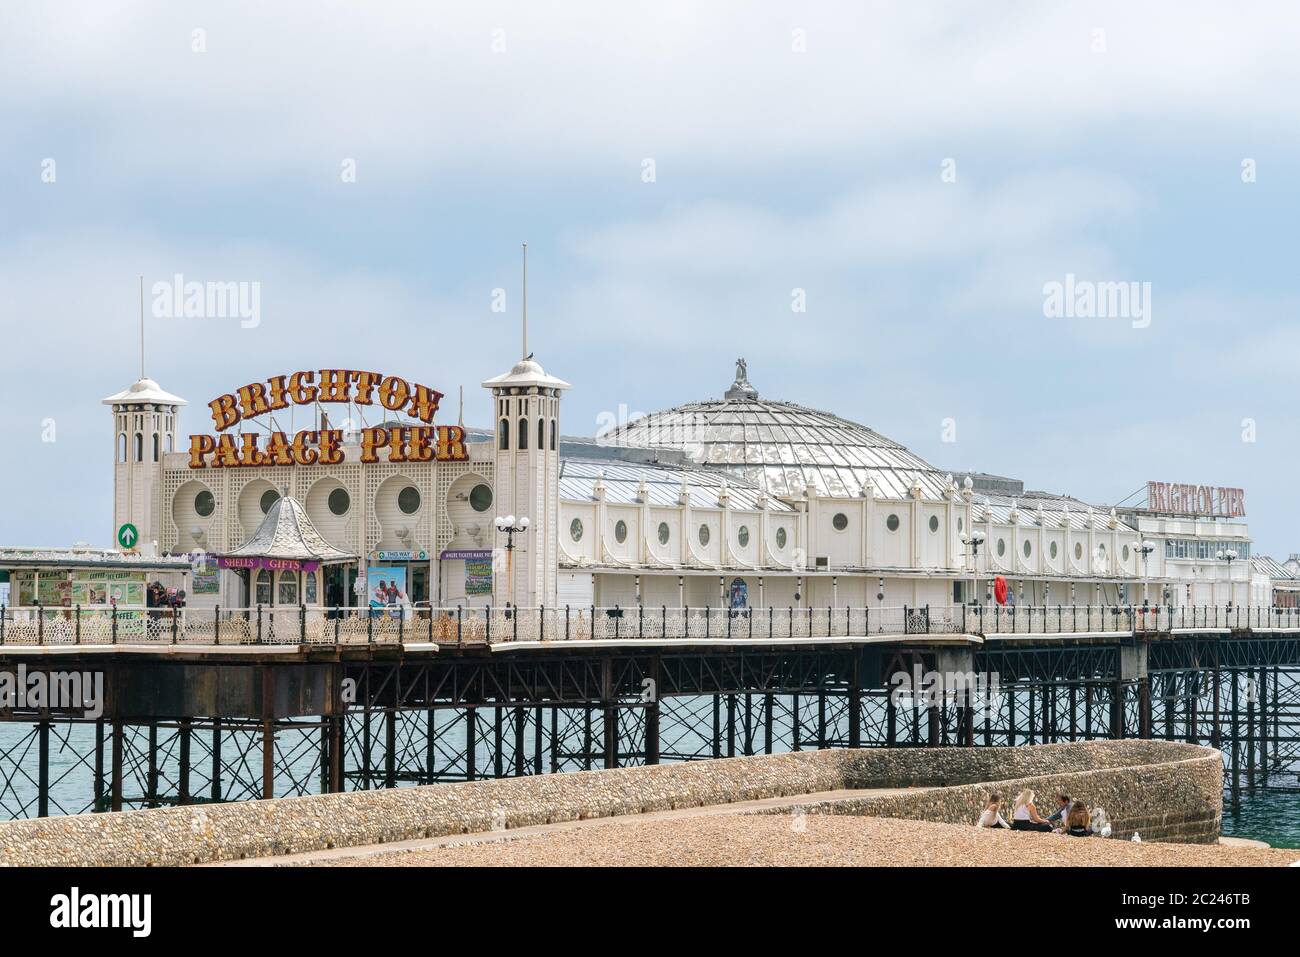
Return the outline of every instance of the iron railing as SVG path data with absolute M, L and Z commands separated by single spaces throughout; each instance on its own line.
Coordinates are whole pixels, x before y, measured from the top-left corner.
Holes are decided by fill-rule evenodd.
M 140 644 L 238 645 L 243 644 L 353 645 L 362 644 L 475 644 L 528 641 L 753 639 L 758 640 L 883 637 L 917 635 L 1035 635 L 1164 633 L 1184 629 L 1200 631 L 1300 629 L 1300 609 L 1229 606 L 1017 606 L 928 606 L 719 608 L 619 607 L 470 608 L 334 609 L 274 606 L 228 609 L 134 609 L 36 606 L 0 609 L 0 646 Z

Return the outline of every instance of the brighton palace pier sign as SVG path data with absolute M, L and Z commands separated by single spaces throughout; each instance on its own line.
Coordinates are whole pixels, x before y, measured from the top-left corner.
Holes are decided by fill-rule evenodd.
M 1193 516 L 1234 518 L 1245 516 L 1244 491 L 1239 488 L 1234 488 L 1149 481 L 1147 492 L 1147 509 L 1152 511 Z
M 442 393 L 393 375 L 343 369 L 325 369 L 317 371 L 301 371 L 246 385 L 209 403 L 217 435 L 203 434 L 190 436 L 189 463 L 190 469 L 333 464 L 345 461 L 343 429 L 300 430 L 290 438 L 285 432 L 271 432 L 262 445 L 260 433 L 231 434 L 228 430 L 238 423 L 293 406 L 320 403 L 351 403 L 361 406 L 379 406 L 390 412 L 404 414 L 425 425 L 370 427 L 358 429 L 361 463 L 390 462 L 464 461 L 468 458 L 464 429 L 458 426 L 432 426 Z

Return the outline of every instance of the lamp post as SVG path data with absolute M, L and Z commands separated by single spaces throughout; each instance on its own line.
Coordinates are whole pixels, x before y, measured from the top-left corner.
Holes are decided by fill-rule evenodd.
M 507 538 L 506 546 L 507 556 L 507 573 L 509 585 L 509 597 L 507 601 L 507 617 L 510 616 L 514 603 L 513 551 L 515 547 L 514 536 L 526 532 L 530 525 L 530 519 L 524 515 L 517 519 L 513 514 L 504 517 L 498 516 L 494 519 L 494 524 L 499 532 L 506 534 Z
M 972 530 L 970 536 L 960 541 L 971 549 L 972 560 L 971 569 L 972 573 L 971 604 L 977 604 L 977 565 L 978 549 L 986 540 L 982 533 Z
M 1148 540 L 1144 539 L 1137 547 L 1137 552 L 1141 556 L 1143 564 L 1143 603 L 1144 607 L 1148 605 L 1148 564 L 1149 556 L 1155 549 L 1155 545 Z
M 1231 575 L 1231 568 L 1232 562 L 1236 560 L 1238 556 L 1234 550 L 1221 550 L 1216 553 L 1217 560 L 1226 563 L 1227 568 L 1228 588 L 1229 590 L 1228 611 L 1231 612 L 1232 605 L 1233 587 Z

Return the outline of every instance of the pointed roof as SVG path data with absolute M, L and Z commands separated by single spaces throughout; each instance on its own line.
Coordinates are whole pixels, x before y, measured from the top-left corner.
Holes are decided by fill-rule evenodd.
M 148 378 L 141 378 L 127 389 L 102 400 L 102 404 L 146 403 L 182 406 L 187 405 L 186 400 L 167 392 L 160 387 L 156 381 Z
M 355 560 L 358 556 L 343 552 L 328 543 L 311 521 L 301 503 L 287 494 L 282 495 L 270 508 L 261 524 L 251 537 L 238 548 L 228 553 L 223 557 L 287 559 L 329 563 Z

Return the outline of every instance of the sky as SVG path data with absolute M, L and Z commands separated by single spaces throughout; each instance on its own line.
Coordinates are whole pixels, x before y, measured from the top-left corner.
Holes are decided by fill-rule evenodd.
M 441 389 L 449 422 L 463 384 L 468 425 L 487 425 L 491 407 L 479 384 L 519 358 L 520 242 L 528 241 L 530 347 L 548 371 L 574 384 L 562 408 L 564 433 L 588 436 L 609 419 L 722 395 L 741 355 L 760 394 L 835 412 L 898 440 L 942 469 L 987 471 L 1100 504 L 1128 499 L 1149 480 L 1241 487 L 1257 554 L 1300 552 L 1300 524 L 1288 492 L 1300 460 L 1293 408 L 1299 338 L 1293 233 L 1300 213 L 1297 191 L 1300 7 L 1290 3 L 834 2 L 474 3 L 6 2 L 0 10 L 0 462 L 0 544 L 111 543 L 113 420 L 100 401 L 139 377 L 139 277 L 146 277 L 146 373 L 189 402 L 180 432 L 211 432 L 205 403 L 244 384 L 303 369 L 369 367 Z M 152 290 L 181 274 L 187 281 L 244 283 L 260 295 L 257 316 L 156 317 Z M 1047 289 L 1071 282 L 1135 284 L 1133 300 L 1053 315 Z

